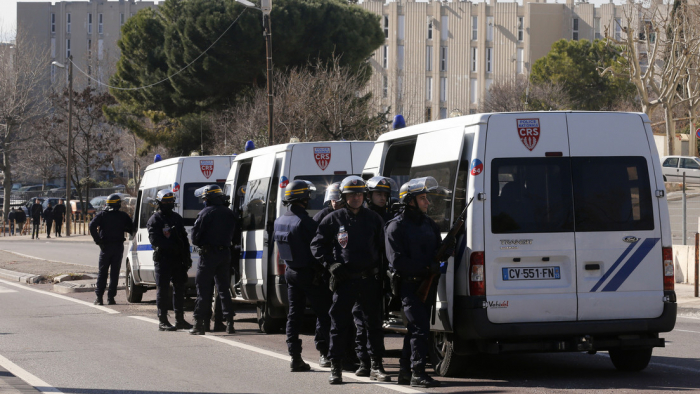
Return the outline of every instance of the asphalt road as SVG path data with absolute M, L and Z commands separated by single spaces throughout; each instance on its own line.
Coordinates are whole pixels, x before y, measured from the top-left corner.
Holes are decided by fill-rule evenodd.
M 99 247 L 92 242 L 89 237 L 84 241 L 59 241 L 52 239 L 47 239 L 43 236 L 38 240 L 32 240 L 28 238 L 25 240 L 15 240 L 7 241 L 0 239 L 0 250 L 10 251 L 32 256 L 48 260 L 89 266 L 94 267 L 98 267 L 98 263 Z

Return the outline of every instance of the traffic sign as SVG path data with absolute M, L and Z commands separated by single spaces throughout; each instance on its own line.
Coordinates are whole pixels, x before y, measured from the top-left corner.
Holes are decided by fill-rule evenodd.
M 696 136 L 699 140 L 700 138 L 700 129 L 699 127 L 696 131 Z

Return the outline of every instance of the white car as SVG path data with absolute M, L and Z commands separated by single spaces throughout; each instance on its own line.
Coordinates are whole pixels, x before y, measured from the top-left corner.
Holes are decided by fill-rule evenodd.
M 662 165 L 662 172 L 666 181 L 671 182 L 682 182 L 684 172 L 686 175 L 686 183 L 700 184 L 700 158 L 692 156 L 666 156 L 661 159 Z

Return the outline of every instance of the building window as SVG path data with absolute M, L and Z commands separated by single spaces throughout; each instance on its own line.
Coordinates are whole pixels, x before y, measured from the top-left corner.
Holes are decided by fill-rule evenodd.
M 478 52 L 478 48 L 476 47 L 472 47 L 472 60 L 471 71 L 473 72 L 477 72 Z
M 440 61 L 440 71 L 447 71 L 447 70 L 448 48 L 444 46 L 442 48 L 441 46 Z
M 600 24 L 601 20 L 600 19 L 602 18 L 595 18 L 594 21 L 594 29 L 595 39 L 600 39 L 602 38 L 601 33 Z
M 397 45 L 397 66 L 398 70 L 403 70 L 404 68 L 404 47 L 403 45 L 399 45 L 398 47 Z
M 427 101 L 431 101 L 432 99 L 432 77 L 427 77 L 426 80 L 426 99 Z
M 385 75 L 383 75 L 382 78 L 382 96 L 383 98 L 387 98 L 388 96 L 388 77 Z
M 441 77 L 440 80 L 440 101 L 442 102 L 446 102 L 447 100 L 447 78 L 445 77 Z
M 475 114 L 477 113 L 476 109 L 470 109 L 469 112 L 469 114 Z
M 104 14 L 100 13 L 98 15 L 98 32 L 99 34 L 103 34 L 103 15 Z
M 382 59 L 383 68 L 387 69 L 388 67 L 388 53 L 389 49 L 388 45 L 384 45 L 386 46 L 383 46 L 383 54 Z
M 446 119 L 447 117 L 447 108 L 445 107 L 441 107 L 440 110 L 440 119 Z
M 405 16 L 403 15 L 399 15 L 398 18 L 398 40 L 404 40 L 405 36 Z
M 120 15 L 120 26 L 122 26 L 124 24 L 125 20 L 124 14 L 122 12 Z
M 424 121 L 427 122 L 432 120 L 432 108 L 430 107 L 426 107 L 425 110 L 425 117 Z
M 71 33 L 71 15 L 72 14 L 68 13 L 66 15 L 66 33 Z
M 471 104 L 476 104 L 478 99 L 477 88 L 478 87 L 476 78 L 471 78 L 470 81 L 470 100 Z
M 614 32 L 615 38 L 615 40 L 620 40 L 621 38 L 621 29 L 622 31 L 621 24 L 621 18 L 615 18 L 614 23 L 615 24 L 614 28 L 615 34 Z
M 403 97 L 403 80 L 402 76 L 398 76 L 397 79 L 397 93 L 398 99 L 402 99 Z M 402 113 L 403 112 L 401 108 L 398 113 Z
M 487 17 L 487 41 L 493 41 L 494 21 L 494 17 Z
M 521 42 L 524 40 L 524 17 L 518 17 L 518 41 Z
M 472 19 L 472 40 L 477 40 L 478 38 L 478 18 L 477 16 L 473 16 Z
M 55 33 L 56 29 L 56 17 L 55 13 L 52 13 L 51 16 L 51 33 Z M 54 76 L 55 74 L 55 69 L 54 71 Z
M 644 32 L 647 37 L 648 37 L 648 41 L 653 44 L 654 43 L 655 43 L 656 34 L 654 30 L 653 24 L 651 20 L 645 20 L 644 23 Z
M 517 72 L 518 74 L 522 74 L 524 71 L 524 60 L 523 58 L 524 52 L 523 48 L 517 48 L 517 62 L 516 66 Z
M 448 40 L 449 36 L 448 25 L 449 17 L 447 16 L 441 16 L 441 40 L 446 41 L 444 40 Z
M 92 41 L 93 40 L 89 39 L 87 41 L 87 55 L 88 59 L 92 59 Z
M 70 39 L 66 39 L 66 58 L 69 59 L 71 55 L 71 41 Z
M 431 17 L 428 17 L 428 21 L 427 22 L 428 24 L 427 39 L 432 40 L 433 38 L 433 22 Z
M 104 40 L 100 39 L 98 41 L 98 60 L 103 60 L 103 41 Z M 98 68 L 98 72 L 99 74 L 99 70 Z
M 573 29 L 572 39 L 576 41 L 579 39 L 579 19 L 577 18 L 573 18 L 573 22 L 572 31 Z
M 492 60 L 493 48 L 486 48 L 486 71 L 487 73 L 491 73 L 492 71 Z
M 51 69 L 50 67 L 51 73 L 51 81 L 53 84 L 56 80 L 56 67 L 55 65 L 51 65 Z
M 93 21 L 92 18 L 92 14 L 90 13 L 87 14 L 88 18 L 88 27 L 87 25 L 88 30 L 88 34 L 92 34 L 92 25 Z
M 427 46 L 426 49 L 426 71 L 432 71 L 433 69 L 432 65 L 433 53 L 433 46 Z
M 385 14 L 383 19 L 384 21 L 384 32 L 385 38 L 388 38 L 389 36 L 389 16 Z
M 485 80 L 485 84 L 486 96 L 489 97 L 490 95 L 490 88 L 493 82 L 493 79 L 487 79 Z

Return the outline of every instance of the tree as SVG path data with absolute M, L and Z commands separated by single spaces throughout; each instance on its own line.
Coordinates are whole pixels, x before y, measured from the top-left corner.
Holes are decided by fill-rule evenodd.
M 538 84 L 529 84 L 527 78 L 515 78 L 508 80 L 496 81 L 492 83 L 485 98 L 480 102 L 480 107 L 483 112 L 511 112 L 531 110 L 533 111 L 542 110 L 546 111 L 551 110 L 563 110 L 572 108 L 569 96 L 565 88 L 561 85 L 545 82 Z
M 35 42 L 18 33 L 15 45 L 4 45 L 0 50 L 0 151 L 2 158 L 0 169 L 4 175 L 4 201 L 10 201 L 12 185 L 13 162 L 23 150 L 22 144 L 28 139 L 27 129 L 35 119 L 46 112 L 46 90 L 50 60 L 48 50 L 41 50 Z M 3 214 L 6 218 L 9 211 L 10 203 L 3 206 Z
M 608 46 L 604 41 L 598 40 L 591 42 L 587 40 L 569 41 L 563 39 L 554 43 L 548 55 L 538 60 L 532 65 L 531 82 L 536 85 L 551 83 L 555 85 L 561 85 L 568 94 L 572 105 L 572 109 L 585 110 L 606 110 L 612 108 L 617 101 L 626 99 L 635 92 L 634 86 L 627 79 L 599 73 L 598 67 L 624 68 L 624 59 L 619 59 L 616 48 Z

